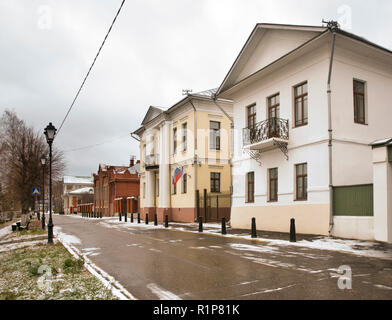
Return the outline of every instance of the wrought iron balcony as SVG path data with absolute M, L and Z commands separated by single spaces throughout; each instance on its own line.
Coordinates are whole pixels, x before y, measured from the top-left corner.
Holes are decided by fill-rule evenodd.
M 288 120 L 279 118 L 272 118 L 265 120 L 258 123 L 252 128 L 243 128 L 243 145 L 246 146 L 262 143 L 274 138 L 281 141 L 288 141 L 289 137 L 289 127 Z
M 159 168 L 159 154 L 149 154 L 151 155 L 147 155 L 145 158 L 144 164 L 146 169 L 148 170 L 155 169 Z

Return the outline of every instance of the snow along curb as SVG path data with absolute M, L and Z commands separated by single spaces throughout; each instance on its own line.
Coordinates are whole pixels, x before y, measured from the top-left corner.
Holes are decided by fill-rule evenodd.
M 60 228 L 56 227 L 54 229 L 54 233 L 56 237 L 71 254 L 75 259 L 83 258 L 85 262 L 84 265 L 88 271 L 96 277 L 105 287 L 110 289 L 115 296 L 121 300 L 139 300 L 129 292 L 113 277 L 100 268 L 89 259 L 86 254 L 81 253 L 79 249 L 78 249 L 65 239 L 69 236 L 65 234 L 58 230 Z

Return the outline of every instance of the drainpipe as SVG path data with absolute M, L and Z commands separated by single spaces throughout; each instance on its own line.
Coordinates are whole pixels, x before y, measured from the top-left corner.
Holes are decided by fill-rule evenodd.
M 330 202 L 329 217 L 329 235 L 331 235 L 334 223 L 333 220 L 333 183 L 332 160 L 332 125 L 331 94 L 331 79 L 333 62 L 335 45 L 336 33 L 338 27 L 337 23 L 329 23 L 328 27 L 332 33 L 332 41 L 330 61 L 328 79 L 327 86 L 328 108 L 328 146 L 329 168 L 329 198 Z
M 194 110 L 194 155 L 194 192 L 196 192 L 197 188 L 197 172 L 198 160 L 197 162 L 198 156 L 197 137 L 197 111 L 193 103 L 191 98 L 189 98 L 189 101 L 192 106 Z M 195 209 L 197 208 L 196 197 L 194 193 L 195 201 Z M 195 221 L 196 219 L 196 212 L 195 214 Z

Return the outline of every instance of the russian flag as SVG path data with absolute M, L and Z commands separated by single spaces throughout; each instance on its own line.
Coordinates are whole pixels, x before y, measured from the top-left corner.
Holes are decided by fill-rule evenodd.
M 172 180 L 172 184 L 175 186 L 181 177 L 183 173 L 183 168 L 182 166 L 180 170 L 180 168 L 176 168 L 174 172 L 174 174 Z

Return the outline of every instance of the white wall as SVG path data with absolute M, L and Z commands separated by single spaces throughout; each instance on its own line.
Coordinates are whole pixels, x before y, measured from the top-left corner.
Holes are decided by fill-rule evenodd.
M 334 216 L 334 227 L 332 232 L 333 236 L 351 239 L 374 240 L 374 217 L 365 217 L 343 216 Z

